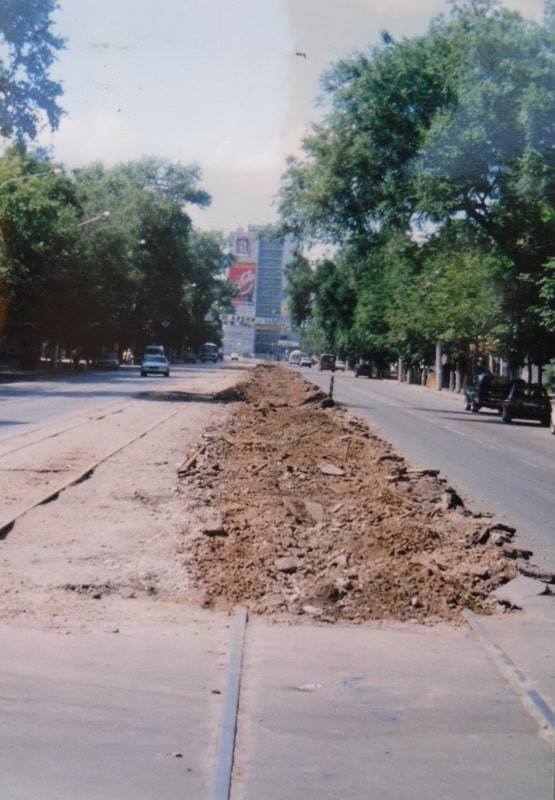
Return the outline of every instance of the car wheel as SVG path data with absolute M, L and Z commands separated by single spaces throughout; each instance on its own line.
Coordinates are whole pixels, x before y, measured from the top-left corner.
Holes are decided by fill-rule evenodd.
M 169 377 L 170 372 L 169 374 L 169 372 L 166 372 L 164 373 L 165 377 Z
M 551 421 L 551 417 L 544 417 L 540 419 L 540 423 L 542 427 L 550 427 Z

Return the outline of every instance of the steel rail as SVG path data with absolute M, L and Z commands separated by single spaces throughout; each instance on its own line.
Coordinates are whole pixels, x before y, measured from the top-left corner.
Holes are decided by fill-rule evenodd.
M 90 417 L 60 430 L 33 439 L 9 450 L 1 451 L 2 443 L 11 441 L 27 434 L 16 434 L 13 436 L 0 439 L 0 457 L 6 456 L 33 446 L 49 439 L 61 436 L 78 428 L 101 420 L 106 418 L 123 412 L 130 404 L 128 403 L 122 403 L 115 410 L 103 413 L 99 412 L 92 412 Z M 98 413 L 97 417 L 92 415 Z M 42 428 L 47 427 L 45 424 Z M 40 432 L 40 427 L 37 432 Z
M 67 489 L 78 484 L 91 477 L 98 466 L 105 462 L 124 449 L 145 436 L 160 425 L 164 423 L 181 412 L 181 408 L 153 424 L 145 430 L 135 435 L 124 443 L 87 466 L 78 473 L 77 476 L 63 482 L 40 498 L 27 506 L 12 516 L 0 521 L 0 541 L 4 540 L 12 530 L 18 520 L 33 509 L 57 499 L 60 494 Z
M 229 800 L 231 789 L 235 745 L 237 726 L 245 633 L 248 616 L 245 608 L 239 607 L 235 612 L 227 680 L 224 698 L 223 707 L 212 787 L 211 800 Z
M 492 634 L 473 612 L 467 609 L 462 612 L 464 617 L 474 632 L 482 642 L 498 669 L 519 696 L 530 714 L 538 723 L 552 735 L 555 733 L 555 713 L 541 695 L 535 689 L 531 688 L 526 677 L 497 642 Z

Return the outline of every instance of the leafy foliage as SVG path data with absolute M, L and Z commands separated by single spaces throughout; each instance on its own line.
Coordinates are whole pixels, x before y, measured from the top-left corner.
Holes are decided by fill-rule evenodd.
M 149 158 L 108 169 L 97 163 L 81 169 L 71 177 L 54 175 L 52 165 L 13 147 L 0 162 L 0 227 L 2 238 L 0 273 L 4 332 L 16 335 L 27 354 L 37 353 L 40 345 L 62 346 L 68 351 L 78 348 L 85 355 L 92 357 L 103 349 L 116 350 L 130 346 L 139 352 L 150 340 L 164 343 L 170 352 L 190 345 L 197 347 L 206 338 L 219 340 L 222 331 L 217 312 L 227 309 L 234 290 L 221 278 L 229 262 L 222 235 L 195 232 L 186 211 L 186 203 L 208 204 L 210 198 L 198 185 L 199 169 Z
M 0 136 L 6 138 L 14 136 L 19 140 L 35 139 L 44 115 L 52 129 L 57 129 L 62 113 L 57 99 L 62 95 L 61 85 L 48 77 L 50 68 L 55 60 L 57 52 L 63 48 L 65 41 L 51 32 L 52 23 L 51 16 L 58 6 L 55 0 L 3 0 L 0 10 L 0 110 Z
M 529 22 L 492 0 L 453 3 L 450 17 L 435 19 L 426 35 L 397 43 L 387 35 L 380 46 L 335 64 L 322 79 L 327 115 L 304 139 L 304 159 L 290 159 L 280 193 L 280 211 L 283 229 L 311 242 L 332 242 L 340 247 L 339 258 L 351 313 L 342 304 L 339 327 L 333 322 L 337 312 L 329 304 L 327 278 L 317 278 L 315 308 L 321 305 L 330 311 L 320 318 L 325 334 L 332 324 L 335 341 L 357 356 L 402 356 L 412 362 L 429 358 L 439 337 L 457 359 L 473 343 L 487 343 L 515 365 L 531 359 L 541 364 L 555 354 L 555 340 L 551 324 L 551 269 L 555 240 L 555 80 L 553 3 L 548 5 L 544 26 Z

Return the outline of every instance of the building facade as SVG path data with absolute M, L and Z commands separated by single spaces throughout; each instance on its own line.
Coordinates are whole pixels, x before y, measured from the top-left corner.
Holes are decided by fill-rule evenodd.
M 238 230 L 232 237 L 232 251 L 236 260 L 230 269 L 229 280 L 238 287 L 234 313 L 224 318 L 224 354 L 235 352 L 243 356 L 255 356 L 259 358 L 278 359 L 283 357 L 284 343 L 294 339 L 288 308 L 286 289 L 285 266 L 292 259 L 293 249 L 291 241 L 274 238 L 272 229 L 264 226 L 249 226 L 247 231 Z

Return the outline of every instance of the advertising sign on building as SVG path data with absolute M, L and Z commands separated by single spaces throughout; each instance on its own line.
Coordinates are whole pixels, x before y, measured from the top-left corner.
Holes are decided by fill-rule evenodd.
M 255 264 L 251 263 L 236 263 L 229 269 L 229 281 L 234 284 L 237 290 L 237 295 L 234 300 L 235 306 L 253 305 L 255 294 L 256 268 Z

